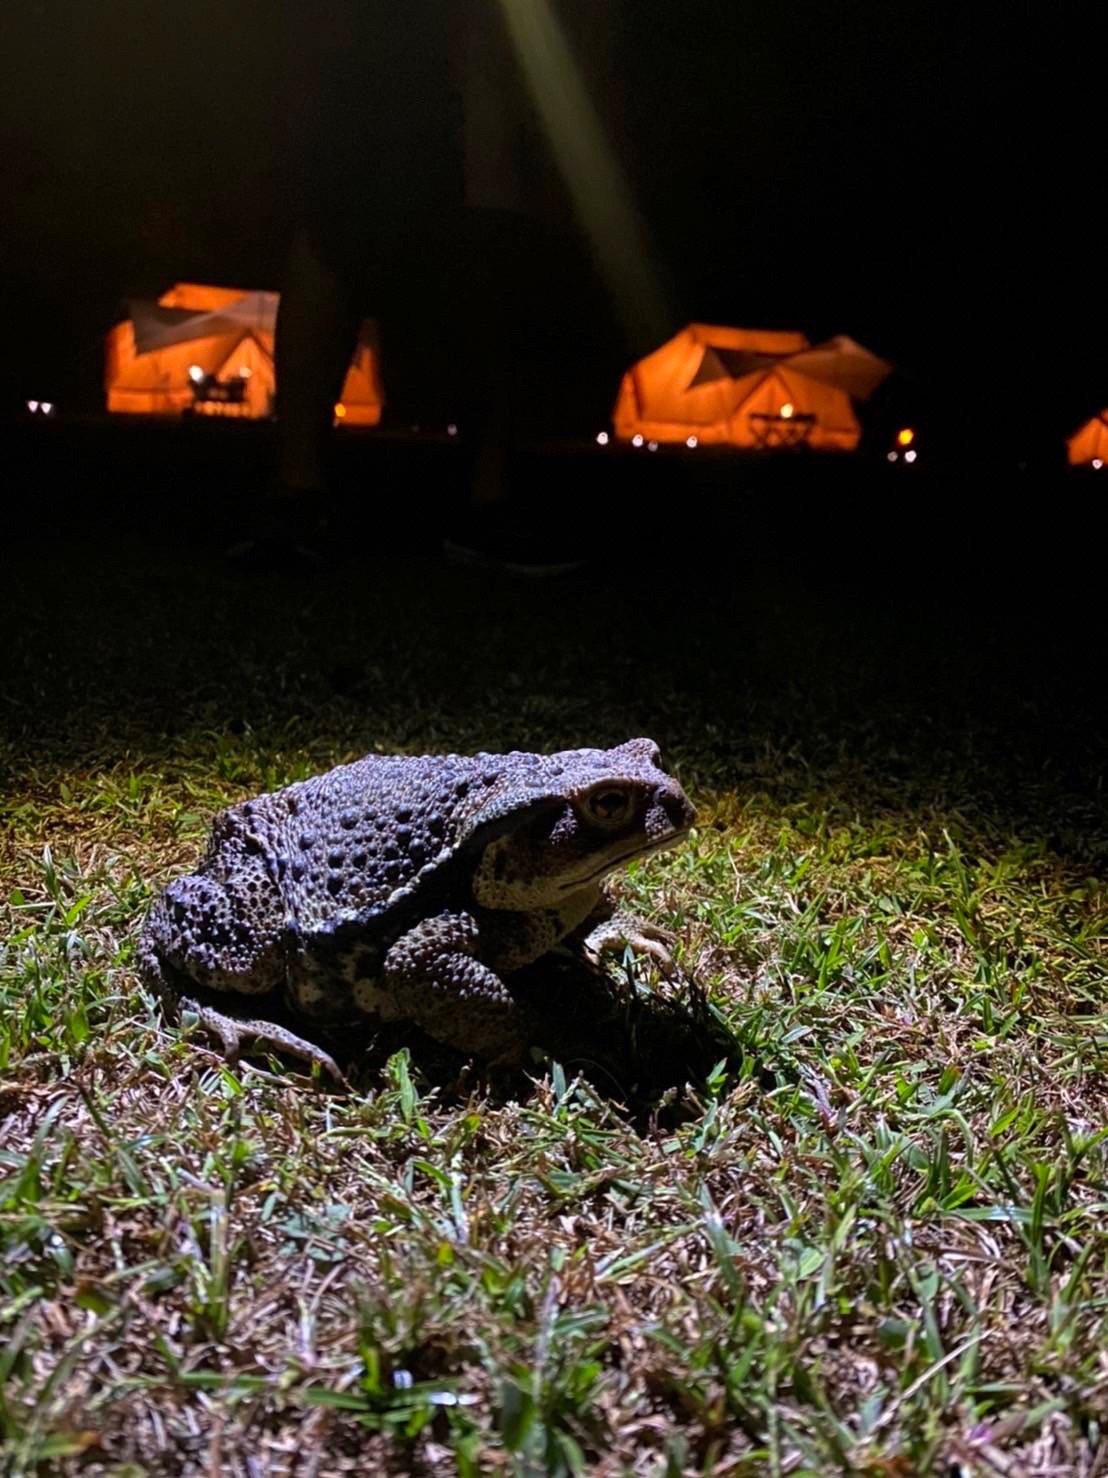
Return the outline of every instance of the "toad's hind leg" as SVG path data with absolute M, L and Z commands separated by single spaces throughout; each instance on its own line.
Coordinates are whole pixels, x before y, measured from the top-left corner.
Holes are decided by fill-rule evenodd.
M 352 1086 L 331 1055 L 321 1048 L 278 1024 L 259 1019 L 242 1019 L 230 1016 L 202 1004 L 187 994 L 177 994 L 176 1007 L 192 1012 L 206 1030 L 220 1040 L 229 1061 L 235 1061 L 249 1044 L 267 1044 L 279 1051 L 301 1060 L 326 1072 L 344 1088 Z
M 263 1043 L 320 1067 L 345 1086 L 347 1081 L 329 1053 L 274 1022 L 234 1017 L 198 1000 L 192 990 L 197 986 L 234 995 L 260 995 L 271 991 L 285 980 L 288 949 L 287 931 L 274 901 L 259 884 L 251 889 L 249 876 L 236 889 L 200 873 L 172 881 L 152 908 L 138 946 L 139 973 L 145 984 L 158 995 L 171 1018 L 185 1010 L 194 1013 L 204 1028 L 220 1040 L 229 1059 L 238 1056 L 250 1042 Z

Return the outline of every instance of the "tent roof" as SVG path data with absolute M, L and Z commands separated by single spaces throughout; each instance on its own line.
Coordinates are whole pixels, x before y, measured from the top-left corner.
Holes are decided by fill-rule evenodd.
M 278 294 L 248 291 L 214 309 L 196 311 L 186 307 L 166 307 L 163 301 L 133 300 L 128 303 L 129 315 L 134 325 L 136 351 L 141 354 L 158 350 L 195 339 L 263 332 L 271 335 L 275 330 Z
M 1108 460 L 1108 407 L 1082 423 L 1066 440 L 1069 462 L 1074 465 L 1097 460 Z
M 848 336 L 839 335 L 811 347 L 801 335 L 781 335 L 775 337 L 802 339 L 802 346 L 792 350 L 772 352 L 750 346 L 729 346 L 718 342 L 716 338 L 706 343 L 700 363 L 687 389 L 727 379 L 735 380 L 767 372 L 776 366 L 787 367 L 810 378 L 844 391 L 855 399 L 867 399 L 892 370 L 892 365 L 874 355 Z M 764 340 L 774 336 L 755 331 L 749 336 Z M 721 331 L 713 328 L 709 333 L 719 337 Z
M 192 282 L 177 282 L 157 299 L 160 306 L 186 309 L 193 312 L 206 312 L 230 305 L 245 295 L 245 290 Z
M 725 379 L 738 379 L 768 370 L 787 359 L 787 356 L 707 345 L 697 371 L 688 388 L 711 383 Z
M 893 370 L 893 365 L 871 353 L 847 335 L 837 335 L 820 344 L 792 356 L 788 362 L 790 367 L 810 377 L 843 390 L 855 399 L 867 399 Z
M 795 353 L 810 346 L 803 332 L 744 328 L 724 325 L 711 325 L 693 321 L 682 332 L 691 336 L 696 342 L 715 349 L 740 350 L 776 356 Z

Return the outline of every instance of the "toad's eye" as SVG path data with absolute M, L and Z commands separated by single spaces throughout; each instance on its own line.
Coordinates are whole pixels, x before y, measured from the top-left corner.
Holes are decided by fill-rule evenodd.
M 630 794 L 626 790 L 610 787 L 595 790 L 587 799 L 587 808 L 590 818 L 607 826 L 618 825 L 628 817 L 632 803 Z

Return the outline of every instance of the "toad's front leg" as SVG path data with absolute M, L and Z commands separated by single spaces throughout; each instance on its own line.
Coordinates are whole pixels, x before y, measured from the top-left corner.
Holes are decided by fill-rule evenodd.
M 420 922 L 395 942 L 385 956 L 382 972 L 373 983 L 355 985 L 355 1001 L 360 1007 L 390 1019 L 409 1019 L 436 1039 L 465 1052 L 473 1052 L 497 1064 L 522 1061 L 529 1043 L 525 1014 L 499 975 L 478 957 L 481 943 L 478 921 L 466 912 L 440 914 Z
M 573 943 L 592 964 L 599 968 L 604 955 L 621 952 L 629 947 L 634 953 L 647 956 L 655 961 L 661 973 L 669 979 L 679 978 L 681 973 L 671 951 L 677 939 L 673 933 L 633 914 L 619 910 L 605 914 L 594 914 L 574 936 Z

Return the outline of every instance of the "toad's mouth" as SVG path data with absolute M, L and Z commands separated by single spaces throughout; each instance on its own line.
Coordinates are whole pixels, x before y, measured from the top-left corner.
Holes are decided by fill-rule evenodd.
M 691 826 L 667 833 L 656 841 L 643 845 L 636 845 L 629 847 L 623 852 L 607 859 L 590 873 L 580 877 L 564 881 L 559 886 L 559 891 L 565 893 L 577 891 L 600 879 L 625 863 L 634 860 L 646 858 L 676 845 L 689 835 Z

